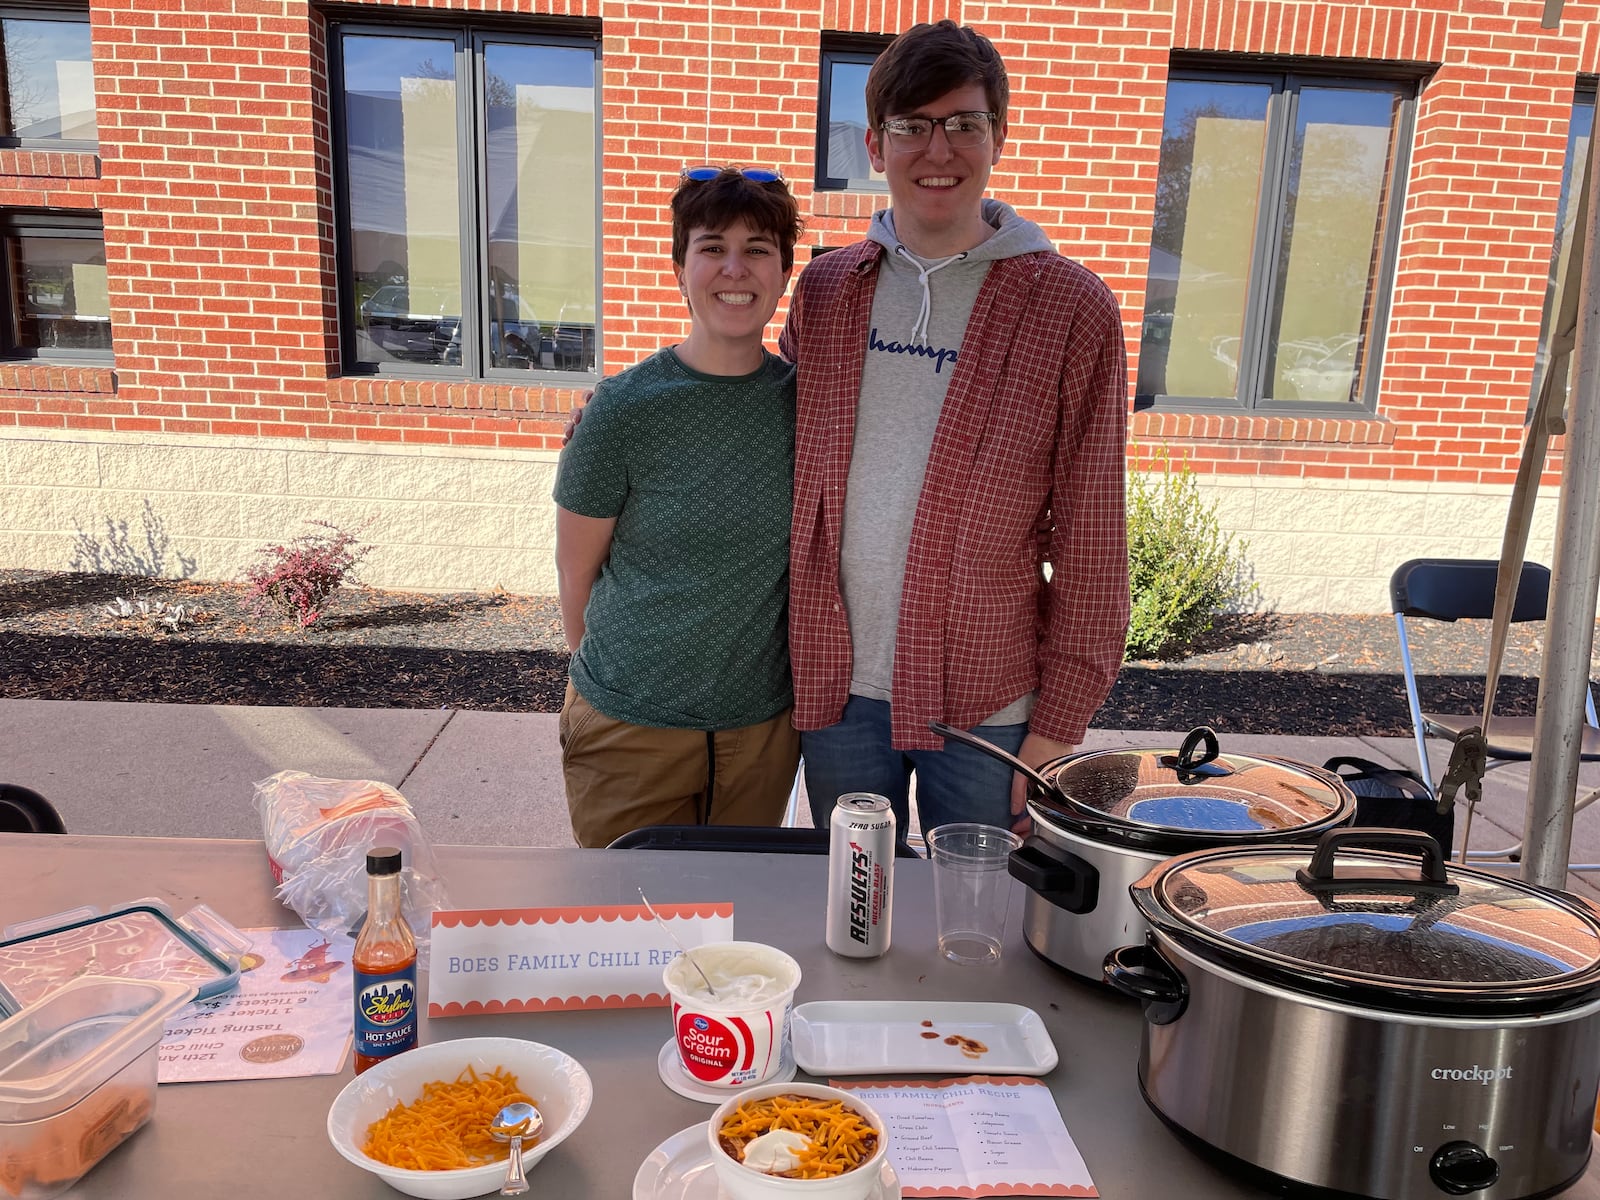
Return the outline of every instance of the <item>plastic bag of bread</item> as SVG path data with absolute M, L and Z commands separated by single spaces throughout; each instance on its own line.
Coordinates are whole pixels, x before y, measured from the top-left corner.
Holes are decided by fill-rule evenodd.
M 402 907 L 418 943 L 419 966 L 425 966 L 431 912 L 449 904 L 430 846 L 409 803 L 396 789 L 378 781 L 322 778 L 298 771 L 283 771 L 254 784 L 254 798 L 260 817 L 269 866 L 278 885 L 277 898 L 328 939 L 356 933 L 367 908 L 366 852 L 374 846 L 395 845 L 403 854 Z

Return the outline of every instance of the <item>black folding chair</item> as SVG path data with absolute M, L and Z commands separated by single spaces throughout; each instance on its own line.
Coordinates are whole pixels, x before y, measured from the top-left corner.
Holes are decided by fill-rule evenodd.
M 63 821 L 53 805 L 37 792 L 19 785 L 0 784 L 0 832 L 64 834 L 66 830 Z
M 653 825 L 632 830 L 615 839 L 607 848 L 612 849 L 636 848 L 666 850 L 728 851 L 780 853 L 827 854 L 829 849 L 829 830 L 813 828 L 721 825 Z M 896 843 L 896 858 L 921 858 L 914 850 L 902 840 Z
M 1494 560 L 1419 558 L 1402 563 L 1393 573 L 1390 586 L 1391 608 L 1395 617 L 1405 683 L 1421 775 L 1431 792 L 1435 788 L 1427 752 L 1428 736 L 1453 743 L 1466 728 L 1482 725 L 1482 713 L 1454 714 L 1422 710 L 1407 628 L 1408 618 L 1447 622 L 1492 621 L 1499 564 Z M 1487 752 L 1489 769 L 1531 760 L 1535 717 L 1496 716 L 1489 722 Z M 1536 563 L 1524 563 L 1511 616 L 1512 623 L 1545 621 L 1550 584 L 1550 569 Z M 1585 717 L 1580 746 L 1580 760 L 1600 763 L 1600 726 L 1591 689 L 1586 689 Z M 1518 858 L 1521 844 L 1498 851 L 1469 851 L 1469 858 Z M 1595 798 L 1591 793 L 1577 807 L 1583 807 Z

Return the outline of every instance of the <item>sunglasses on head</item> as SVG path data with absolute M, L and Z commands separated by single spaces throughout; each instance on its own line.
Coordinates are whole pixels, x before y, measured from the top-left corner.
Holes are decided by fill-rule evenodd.
M 712 181 L 728 173 L 735 173 L 746 180 L 756 183 L 765 183 L 784 182 L 784 175 L 776 168 L 701 165 L 684 167 L 680 173 L 680 179 L 690 182 L 707 182 Z

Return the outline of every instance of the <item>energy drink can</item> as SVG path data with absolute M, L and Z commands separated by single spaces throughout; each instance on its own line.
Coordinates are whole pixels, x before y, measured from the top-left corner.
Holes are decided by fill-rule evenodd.
M 860 792 L 840 795 L 830 820 L 830 845 L 825 937 L 828 948 L 844 957 L 877 958 L 889 950 L 890 940 L 896 820 L 888 798 L 876 794 Z

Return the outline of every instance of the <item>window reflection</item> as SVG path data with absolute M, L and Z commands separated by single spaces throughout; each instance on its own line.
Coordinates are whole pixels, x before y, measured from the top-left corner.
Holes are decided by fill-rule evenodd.
M 1271 356 L 1264 398 L 1290 401 L 1349 402 L 1358 398 L 1365 336 L 1372 313 L 1378 280 L 1376 271 L 1393 164 L 1399 97 L 1388 91 L 1305 87 L 1300 92 L 1284 205 L 1285 215 L 1276 270 L 1275 309 L 1267 340 Z
M 1410 89 L 1402 84 L 1304 79 L 1293 75 L 1227 79 L 1177 75 L 1170 81 L 1159 170 L 1137 389 L 1141 396 L 1220 401 L 1229 406 L 1351 405 L 1365 400 L 1392 267 L 1385 259 L 1385 234 L 1398 218 L 1404 132 L 1409 126 Z
M 595 369 L 596 184 L 593 55 L 585 50 L 514 43 L 489 43 L 484 50 L 487 126 L 488 264 L 488 359 L 493 366 L 591 372 Z
M 53 141 L 96 141 L 98 136 L 89 22 L 85 21 L 10 17 L 0 20 L 0 36 L 4 49 L 5 85 L 8 118 L 5 132 L 18 139 Z
M 1239 356 L 1243 335 L 1271 86 L 1176 80 L 1170 84 L 1163 133 L 1138 380 L 1138 393 L 1203 397 L 1234 395 L 1238 388 Z
M 13 346 L 20 351 L 78 350 L 111 351 L 112 344 L 104 246 L 101 238 L 47 236 L 18 231 L 9 236 L 8 258 L 14 264 L 13 291 Z
M 356 320 L 356 358 L 363 363 L 441 361 L 462 313 L 460 226 L 457 185 L 459 156 L 456 111 L 455 44 L 453 40 L 350 35 L 343 39 L 344 101 L 352 274 Z
M 823 115 L 826 123 L 825 169 L 823 173 L 834 185 L 848 188 L 881 187 L 885 184 L 885 176 L 872 168 L 865 145 L 867 122 L 864 93 L 871 62 L 845 60 L 824 56 L 824 68 L 828 73 L 828 111 Z
M 350 31 L 340 38 L 344 83 L 343 132 L 349 219 L 349 284 L 355 321 L 352 356 L 361 365 L 413 363 L 453 368 L 595 372 L 597 366 L 595 61 L 593 48 L 461 36 L 435 37 Z M 463 180 L 475 181 L 476 208 L 462 211 Z M 467 127 L 479 132 L 474 140 L 462 140 Z

